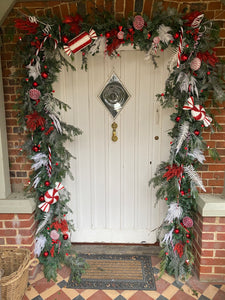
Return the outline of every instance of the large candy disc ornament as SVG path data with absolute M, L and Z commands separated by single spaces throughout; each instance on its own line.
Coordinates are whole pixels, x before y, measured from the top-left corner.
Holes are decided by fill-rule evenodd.
M 200 121 L 204 119 L 206 114 L 205 109 L 204 110 L 203 106 L 199 105 L 195 105 L 191 111 L 191 114 L 194 119 L 198 121 Z
M 50 210 L 50 205 L 56 203 L 59 199 L 59 195 L 58 191 L 63 189 L 64 187 L 61 183 L 57 182 L 56 181 L 56 185 L 54 189 L 50 189 L 46 192 L 44 196 L 45 202 L 41 203 L 38 207 L 44 212 L 49 212 Z

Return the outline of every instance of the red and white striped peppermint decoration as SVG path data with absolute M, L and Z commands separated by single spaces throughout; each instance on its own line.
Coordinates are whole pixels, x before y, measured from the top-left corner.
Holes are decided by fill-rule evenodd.
M 181 27 L 180 39 L 179 44 L 178 55 L 177 68 L 181 67 L 180 66 L 181 51 L 182 47 L 183 37 L 183 27 Z
M 48 146 L 48 176 L 51 177 L 52 169 L 51 154 L 51 148 L 52 147 Z
M 58 191 L 63 189 L 64 187 L 61 183 L 57 182 L 55 184 L 55 188 L 53 189 L 49 189 L 45 194 L 44 199 L 45 197 L 45 202 L 41 203 L 38 207 L 44 212 L 49 212 L 50 210 L 50 205 L 56 203 L 59 199 L 59 195 Z

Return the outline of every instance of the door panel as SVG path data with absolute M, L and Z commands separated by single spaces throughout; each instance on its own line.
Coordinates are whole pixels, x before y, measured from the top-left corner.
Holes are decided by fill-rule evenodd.
M 62 116 L 66 121 L 82 129 L 84 134 L 75 138 L 75 142 L 66 144 L 69 151 L 77 158 L 71 162 L 71 170 L 74 176 L 74 182 L 67 177 L 63 185 L 71 192 L 71 207 L 73 211 L 72 219 L 74 220 L 76 231 L 72 236 L 72 242 L 101 242 L 124 243 L 139 243 L 143 242 L 152 243 L 156 242 L 156 232 L 152 230 L 159 226 L 162 219 L 165 206 L 162 202 L 154 208 L 155 194 L 152 188 L 148 186 L 148 181 L 153 175 L 157 165 L 169 154 L 164 150 L 169 148 L 169 140 L 166 132 L 169 127 L 169 118 L 168 111 L 163 113 L 154 95 L 164 90 L 164 82 L 167 77 L 166 64 L 166 55 L 162 53 L 159 62 L 158 68 L 154 69 L 153 64 L 144 62 L 144 54 L 139 51 L 133 50 L 129 51 L 121 51 L 121 58 L 113 59 L 106 57 L 101 53 L 93 57 L 88 56 L 88 72 L 80 70 L 81 54 L 76 54 L 74 64 L 77 68 L 77 72 L 62 70 L 57 86 L 57 96 L 71 106 L 71 110 Z M 114 143 L 111 139 L 113 118 L 98 97 L 102 89 L 112 72 L 116 73 L 125 86 L 131 96 L 118 116 L 115 121 L 118 125 L 117 131 L 118 141 Z M 154 136 L 160 136 L 157 141 Z

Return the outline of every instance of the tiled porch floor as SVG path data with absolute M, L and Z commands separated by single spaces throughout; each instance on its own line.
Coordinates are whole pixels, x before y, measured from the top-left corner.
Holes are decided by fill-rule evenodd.
M 161 279 L 157 280 L 157 274 L 159 270 L 159 258 L 155 256 L 152 256 L 152 263 L 154 270 L 156 281 L 156 291 L 146 291 L 124 290 L 78 290 L 66 288 L 66 284 L 69 278 L 69 270 L 65 267 L 59 270 L 56 284 L 54 281 L 47 282 L 42 272 L 39 272 L 34 280 L 30 280 L 30 285 L 23 299 L 24 300 L 71 300 L 69 299 L 78 300 L 152 300 L 150 299 L 159 300 L 190 300 L 194 299 L 205 300 L 225 300 L 225 283 L 222 284 L 206 283 L 199 282 L 196 277 L 190 278 L 188 282 L 175 282 L 174 278 L 166 274 L 163 275 Z

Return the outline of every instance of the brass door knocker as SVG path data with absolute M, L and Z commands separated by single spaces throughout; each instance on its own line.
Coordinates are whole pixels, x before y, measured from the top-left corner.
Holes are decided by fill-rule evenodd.
M 112 126 L 113 130 L 112 135 L 112 141 L 115 142 L 119 139 L 118 138 L 116 134 L 116 129 L 118 126 L 116 122 L 113 122 Z

